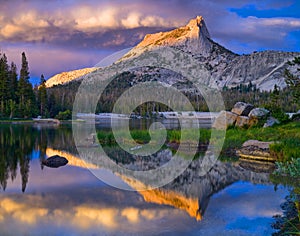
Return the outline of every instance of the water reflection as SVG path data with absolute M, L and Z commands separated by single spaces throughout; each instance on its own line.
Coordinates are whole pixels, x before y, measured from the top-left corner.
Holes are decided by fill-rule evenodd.
M 102 172 L 114 181 L 121 181 L 133 189 L 137 189 L 146 184 L 121 173 L 111 173 L 115 170 L 106 170 L 93 159 L 83 160 L 79 158 L 73 143 L 71 128 L 65 125 L 59 128 L 41 128 L 29 126 L 0 126 L 0 143 L 1 147 L 0 160 L 1 187 L 4 191 L 0 195 L 0 235 L 11 234 L 12 228 L 15 234 L 21 234 L 40 235 L 46 233 L 52 235 L 73 234 L 71 235 L 135 234 L 151 235 L 158 234 L 180 235 L 184 234 L 197 235 L 201 234 L 214 235 L 232 232 L 248 235 L 253 235 L 253 231 L 240 230 L 241 222 L 255 220 L 255 227 L 260 226 L 263 230 L 255 233 L 260 234 L 272 232 L 269 222 L 273 215 L 280 213 L 280 204 L 286 194 L 286 190 L 280 188 L 275 192 L 266 171 L 249 168 L 243 163 L 230 163 L 218 162 L 205 176 L 199 175 L 200 158 L 192 162 L 188 169 L 171 183 L 159 189 L 137 192 L 129 192 L 111 188 L 107 186 L 90 173 L 87 168 L 95 169 Z M 113 160 L 129 168 L 145 168 L 160 158 L 170 159 L 173 151 L 166 149 L 145 160 L 137 158 L 130 159 L 120 150 L 111 147 L 106 149 Z M 42 168 L 41 162 L 45 157 L 54 155 L 59 155 L 67 158 L 69 162 L 67 166 L 57 169 Z M 27 194 L 19 194 L 20 189 Z
M 160 230 L 166 230 L 161 221 L 169 222 L 178 220 L 182 217 L 187 225 L 191 225 L 188 220 L 181 211 L 167 207 L 151 205 L 150 207 L 144 204 L 136 193 L 127 193 L 118 190 L 110 191 L 106 188 L 99 188 L 97 189 L 69 190 L 69 191 L 55 193 L 51 192 L 44 195 L 28 194 L 22 197 L 22 202 L 20 202 L 20 198 L 16 195 L 0 198 L 0 226 L 1 236 L 9 226 L 3 227 L 3 222 L 9 223 L 14 222 L 14 234 L 18 235 L 28 231 L 32 235 L 45 234 L 45 227 L 47 234 L 54 235 L 73 235 L 92 234 L 101 235 L 111 233 L 119 235 L 123 234 L 144 232 L 149 235 L 153 232 Z M 175 228 L 179 230 L 185 225 L 179 223 Z M 51 223 L 51 227 L 45 226 Z
M 31 160 L 38 155 L 38 157 L 41 163 L 46 157 L 46 150 L 48 146 L 54 145 L 61 148 L 68 149 L 74 150 L 74 142 L 73 142 L 71 129 L 66 127 L 60 129 L 35 127 L 30 125 L 19 125 L 13 126 L 5 125 L 1 125 L 0 128 L 0 184 L 2 189 L 5 190 L 7 186 L 7 182 L 9 178 L 13 181 L 17 176 L 18 169 L 22 180 L 21 188 L 23 193 L 25 191 L 28 180 L 30 167 L 30 160 Z M 42 164 L 40 168 L 44 168 Z
M 8 179 L 14 180 L 17 176 L 18 164 L 20 167 L 20 173 L 22 180 L 22 191 L 25 191 L 28 180 L 30 161 L 32 158 L 32 152 L 34 147 L 40 143 L 36 143 L 38 134 L 38 131 L 31 126 L 21 126 L 17 127 L 7 126 L 0 126 L 0 148 L 1 152 L 0 157 L 0 184 L 2 189 L 5 190 L 7 186 Z

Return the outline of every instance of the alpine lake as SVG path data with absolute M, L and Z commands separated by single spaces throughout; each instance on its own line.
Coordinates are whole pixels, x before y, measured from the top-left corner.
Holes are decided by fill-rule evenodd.
M 272 235 L 275 231 L 272 226 L 275 222 L 274 216 L 283 214 L 282 205 L 290 194 L 293 188 L 292 184 L 285 184 L 275 183 L 270 176 L 272 172 L 266 169 L 259 168 L 239 160 L 235 161 L 217 160 L 214 166 L 204 175 L 199 175 L 198 169 L 202 157 L 195 158 L 185 171 L 171 182 L 164 186 L 144 191 L 136 191 L 142 183 L 115 171 L 82 158 L 79 155 L 74 141 L 71 124 L 52 126 L 24 124 L 1 124 L 0 131 L 0 235 L 246 235 Z M 141 158 L 131 157 L 118 146 L 109 146 L 103 149 L 114 162 L 129 166 L 141 165 Z M 56 168 L 51 168 L 42 164 L 48 157 L 58 155 L 67 159 L 69 164 Z M 153 159 L 169 160 L 175 151 L 165 146 L 144 161 L 153 162 Z M 135 129 L 148 129 L 150 121 L 131 121 L 131 127 Z M 102 176 L 111 183 L 132 190 L 128 191 L 111 186 L 95 176 Z M 96 124 L 96 130 L 108 130 L 110 125 Z M 167 129 L 177 129 L 179 125 L 173 124 L 168 124 Z M 85 127 L 85 123 L 77 125 Z M 97 149 L 96 145 L 89 148 Z

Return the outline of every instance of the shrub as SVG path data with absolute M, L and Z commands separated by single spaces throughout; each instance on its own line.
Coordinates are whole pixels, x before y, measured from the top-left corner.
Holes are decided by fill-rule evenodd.
M 282 123 L 288 123 L 286 122 L 290 121 L 289 117 L 285 112 L 284 113 L 282 109 L 278 108 L 271 110 L 271 112 L 272 116 L 278 120 Z
M 72 119 L 72 112 L 69 110 L 65 110 L 67 111 L 60 111 L 58 115 L 57 114 L 55 118 L 61 120 L 68 120 Z
M 282 174 L 290 176 L 294 178 L 299 178 L 300 176 L 300 158 L 291 158 L 291 160 L 290 161 L 282 162 L 276 162 L 276 165 L 277 169 L 275 173 L 275 174 L 279 174 L 282 175 Z

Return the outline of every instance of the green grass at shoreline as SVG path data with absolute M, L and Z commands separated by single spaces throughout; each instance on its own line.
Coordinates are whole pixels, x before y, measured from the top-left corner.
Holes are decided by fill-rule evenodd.
M 226 133 L 226 137 L 223 149 L 230 148 L 239 148 L 246 141 L 252 139 L 262 141 L 274 141 L 275 143 L 270 146 L 271 155 L 275 156 L 278 160 L 284 162 L 289 161 L 293 158 L 300 158 L 300 122 L 290 122 L 290 123 L 267 128 L 253 128 L 246 130 L 242 130 L 237 128 L 229 129 Z
M 241 147 L 244 142 L 251 139 L 262 141 L 274 141 L 275 143 L 270 147 L 271 151 L 271 154 L 277 157 L 279 161 L 285 162 L 289 161 L 293 158 L 300 158 L 300 122 L 290 122 L 290 123 L 267 128 L 259 128 L 257 127 L 249 129 L 232 128 L 227 130 L 224 144 L 221 155 L 225 156 L 229 156 L 236 152 L 234 151 Z M 192 129 L 189 130 L 182 130 L 185 132 L 184 136 L 186 137 L 185 142 L 205 144 L 209 143 L 211 135 L 211 129 L 199 129 L 200 135 L 199 141 L 195 138 L 199 135 Z M 147 130 L 132 130 L 131 133 L 132 138 L 138 143 L 148 143 L 151 138 Z M 98 138 L 100 143 L 106 145 L 111 145 L 115 144 L 114 135 L 111 131 L 98 131 Z M 167 130 L 166 143 L 180 143 L 181 136 L 182 134 L 180 130 Z M 120 132 L 118 135 L 122 135 Z
M 166 142 L 169 143 L 178 143 L 182 142 L 181 137 L 183 136 L 184 137 L 186 142 L 195 143 L 208 144 L 210 138 L 211 132 L 211 130 L 207 129 L 199 129 L 198 134 L 197 135 L 197 130 L 192 129 L 184 130 L 182 132 L 179 130 L 167 130 Z M 112 145 L 117 143 L 115 139 L 115 136 L 120 137 L 126 137 L 125 132 L 127 131 L 123 130 L 121 130 L 114 134 L 112 131 L 98 131 L 97 134 L 98 139 L 100 143 L 101 144 L 108 145 Z M 147 143 L 152 139 L 148 130 L 131 130 L 130 132 L 131 136 L 135 141 L 136 142 L 142 144 Z M 160 130 L 156 130 L 156 135 L 160 135 Z M 131 142 L 125 138 L 124 142 Z
M 34 122 L 32 119 L 16 119 L 8 120 L 10 119 L 6 119 L 4 120 L 0 120 L 0 125 L 11 124 L 30 124 Z

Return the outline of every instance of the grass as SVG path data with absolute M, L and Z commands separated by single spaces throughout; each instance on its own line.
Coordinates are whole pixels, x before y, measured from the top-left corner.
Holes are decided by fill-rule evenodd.
M 108 131 L 99 131 L 98 133 L 97 131 L 97 136 L 100 144 L 105 145 L 110 145 L 108 146 L 116 144 L 116 141 L 112 132 Z
M 287 124 L 266 128 L 252 128 L 247 130 L 243 130 L 238 128 L 234 128 L 227 130 L 226 135 L 225 142 L 223 148 L 223 150 L 239 148 L 245 141 L 252 139 L 262 141 L 274 141 L 275 143 L 270 146 L 271 154 L 277 157 L 279 161 L 283 161 L 284 162 L 289 161 L 293 158 L 300 158 L 300 122 L 292 122 Z
M 136 142 L 141 144 L 146 143 L 148 143 L 151 139 L 151 137 L 148 131 L 149 130 L 133 130 L 130 132 L 132 137 Z
M 290 176 L 294 178 L 300 177 L 300 158 L 291 158 L 291 160 L 283 162 L 278 162 L 276 163 L 277 169 L 275 173 L 276 174 L 286 175 Z
M 29 123 L 34 121 L 31 119 L 0 119 L 0 124 L 2 123 L 6 124 L 9 123 L 13 123 L 17 122 L 22 123 Z
M 208 144 L 211 134 L 211 130 L 207 129 L 202 129 L 198 130 L 192 129 L 187 129 L 182 131 L 178 130 L 167 130 L 167 135 L 166 139 L 168 143 L 179 143 L 182 141 L 182 137 L 184 138 L 184 142 L 197 143 Z M 100 143 L 106 145 L 111 145 L 116 144 L 115 136 L 120 137 L 124 137 L 124 142 L 130 142 L 130 140 L 126 140 L 127 135 L 125 130 L 120 130 L 114 135 L 112 131 L 102 131 L 102 130 L 97 132 L 97 136 Z M 151 138 L 150 134 L 148 130 L 130 130 L 131 137 L 138 143 L 143 144 L 150 142 Z M 156 130 L 155 133 L 156 135 L 160 135 L 160 130 Z
M 275 156 L 279 162 L 288 162 L 294 159 L 300 158 L 300 122 L 291 122 L 289 123 L 267 128 L 262 128 L 256 127 L 249 129 L 231 128 L 227 130 L 225 140 L 221 154 L 221 156 L 226 157 L 226 156 L 230 157 L 234 156 L 235 150 L 241 147 L 244 142 L 251 139 L 262 141 L 274 141 L 275 143 L 270 146 L 271 155 Z M 189 129 L 185 130 L 167 130 L 166 143 L 177 143 L 184 142 L 194 144 L 194 143 L 207 144 L 209 143 L 211 135 L 211 130 L 207 129 Z M 131 130 L 131 137 L 139 144 L 147 143 L 151 140 L 151 136 L 147 130 Z M 111 145 L 116 144 L 114 134 L 110 131 L 98 131 L 98 138 L 100 143 L 106 145 Z M 126 137 L 124 130 L 119 130 L 117 136 L 120 137 Z M 125 138 L 124 142 L 130 142 L 130 140 Z M 158 130 L 154 132 L 161 132 Z
M 189 129 L 184 129 L 183 131 L 177 130 L 168 130 L 167 133 L 167 139 L 169 142 L 173 142 L 180 143 L 182 136 L 184 139 L 184 141 L 191 142 L 197 142 L 204 144 L 208 144 L 209 141 L 211 136 L 211 130 L 207 129 L 199 129 L 198 132 L 200 133 L 197 133 L 197 130 Z

